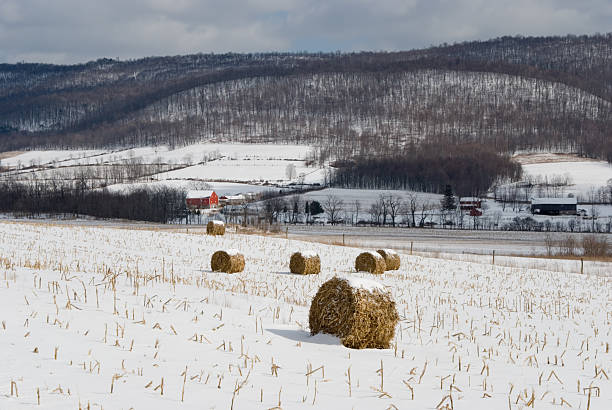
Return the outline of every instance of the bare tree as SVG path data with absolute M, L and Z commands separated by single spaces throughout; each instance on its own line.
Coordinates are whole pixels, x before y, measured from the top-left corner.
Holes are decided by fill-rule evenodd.
M 435 208 L 434 204 L 428 201 L 425 201 L 420 203 L 420 215 L 419 226 L 422 227 L 425 225 L 425 222 Z
M 371 224 L 379 224 L 380 222 L 381 210 L 382 209 L 379 205 L 377 201 L 376 203 L 372 203 L 369 209 L 368 208 L 368 212 L 370 216 L 370 220 Z
M 354 213 L 355 219 L 355 223 L 357 223 L 359 219 L 359 212 L 361 208 L 361 202 L 357 199 L 352 202 L 352 206 Z
M 241 206 L 242 215 L 243 217 L 242 224 L 245 228 L 248 224 L 248 217 L 250 204 L 248 201 L 244 201 L 240 206 Z
M 392 222 L 392 226 L 395 227 L 395 222 L 398 215 L 402 206 L 403 200 L 402 202 L 401 198 L 395 195 L 389 195 L 387 198 L 387 208 Z
M 407 203 L 406 201 L 407 211 L 410 213 L 412 221 L 412 227 L 415 227 L 416 225 L 415 215 L 418 208 L 418 197 L 416 193 L 414 192 L 410 192 L 408 193 L 407 194 Z
M 343 207 L 344 205 L 344 201 L 335 195 L 328 195 L 325 200 L 323 204 L 323 208 L 331 224 L 334 225 L 341 221 L 344 211 Z
M 597 194 L 595 190 L 595 188 L 591 188 L 589 192 L 589 201 L 591 204 L 591 215 L 592 226 L 591 231 L 595 233 L 595 228 L 596 222 L 595 222 L 599 216 L 599 211 L 596 206 L 595 204 L 597 200 Z
M 292 180 L 296 177 L 296 168 L 294 164 L 293 163 L 289 163 L 286 167 L 285 172 L 287 179 Z
M 302 208 L 302 199 L 300 195 L 295 195 L 291 197 L 290 202 L 290 207 L 291 223 L 295 224 L 297 221 L 300 211 L 301 206 Z

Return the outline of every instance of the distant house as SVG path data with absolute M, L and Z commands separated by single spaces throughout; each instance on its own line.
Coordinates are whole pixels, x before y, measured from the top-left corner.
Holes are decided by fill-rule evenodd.
M 219 203 L 222 205 L 241 205 L 245 203 L 246 203 L 246 199 L 244 195 L 240 194 L 238 195 L 231 195 L 223 196 L 219 197 Z
M 462 197 L 464 198 L 460 198 L 459 205 L 461 210 L 470 210 L 478 208 L 482 208 L 482 201 L 480 198 L 474 197 Z
M 187 192 L 186 203 L 187 208 L 191 210 L 202 209 L 210 209 L 218 207 L 219 203 L 219 199 L 217 195 L 214 191 L 206 191 L 195 190 Z
M 532 198 L 531 203 L 531 213 L 541 215 L 577 215 L 577 198 Z

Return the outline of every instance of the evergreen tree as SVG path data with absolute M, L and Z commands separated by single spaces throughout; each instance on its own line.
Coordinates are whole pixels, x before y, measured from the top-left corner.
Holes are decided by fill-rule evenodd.
M 446 185 L 445 187 L 444 196 L 441 201 L 442 210 L 447 211 L 451 211 L 455 209 L 456 207 L 456 201 L 451 185 Z
M 312 201 L 310 205 L 310 211 L 311 215 L 317 215 L 323 213 L 324 211 L 321 205 L 318 201 Z

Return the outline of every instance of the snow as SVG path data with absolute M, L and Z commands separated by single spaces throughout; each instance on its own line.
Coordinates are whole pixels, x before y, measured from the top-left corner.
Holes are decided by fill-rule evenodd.
M 376 277 L 376 281 L 393 295 L 400 317 L 392 349 L 347 350 L 331 335 L 310 335 L 308 324 L 309 305 L 321 284 L 335 276 L 348 277 L 358 287 L 371 288 L 372 275 L 354 272 L 353 263 L 360 249 L 263 236 L 229 233 L 221 237 L 210 237 L 186 228 L 139 225 L 138 229 L 38 222 L 1 221 L 0 226 L 0 350 L 3 354 L 0 378 L 3 409 L 36 408 L 39 391 L 41 408 L 53 410 L 71 408 L 218 408 L 328 408 L 347 409 L 398 408 L 442 408 L 451 393 L 455 409 L 525 409 L 530 401 L 538 409 L 569 408 L 612 409 L 612 365 L 610 313 L 612 309 L 610 263 L 607 276 L 594 276 L 474 262 L 424 258 L 400 252 L 402 269 Z M 321 256 L 323 271 L 318 275 L 287 275 L 291 249 L 310 248 Z M 245 272 L 229 275 L 210 271 L 209 260 L 214 251 L 227 248 L 239 251 L 245 256 Z M 10 394 L 12 382 L 19 392 Z
M 318 254 L 313 250 L 308 250 L 306 251 L 297 251 L 305 258 L 313 258 L 318 257 Z
M 383 249 L 384 252 L 389 255 L 393 255 L 397 254 L 397 252 L 391 249 Z
M 580 195 L 586 200 L 590 191 L 606 185 L 612 178 L 612 165 L 604 161 L 586 161 L 574 161 L 537 163 L 523 164 L 523 170 L 525 174 L 535 177 L 540 176 L 549 180 L 549 181 L 556 176 L 569 176 L 570 180 L 570 186 L 565 190 L 566 194 L 571 193 L 575 195 Z
M 138 160 L 144 163 L 192 163 L 215 158 L 226 157 L 230 159 L 256 159 L 265 160 L 284 159 L 305 160 L 313 148 L 302 145 L 264 144 L 222 143 L 199 143 L 171 150 L 168 146 L 144 147 L 112 151 L 96 150 L 68 150 L 30 151 L 2 160 L 3 165 L 15 167 L 20 162 L 24 167 L 33 163 L 40 165 L 56 162 L 60 165 L 68 165 L 106 163 L 118 163 L 128 160 Z
M 133 190 L 145 188 L 167 187 L 188 190 L 203 186 L 209 187 L 213 190 L 220 196 L 229 196 L 237 194 L 256 193 L 262 193 L 273 188 L 269 186 L 226 182 L 211 182 L 184 180 L 164 180 L 145 183 L 119 184 L 110 185 L 106 188 L 112 192 L 125 192 Z
M 408 195 L 412 194 L 416 195 L 419 203 L 424 202 L 430 203 L 438 206 L 443 195 L 411 191 L 396 190 L 360 189 L 331 188 L 325 188 L 325 189 L 309 192 L 302 195 L 303 199 L 307 201 L 311 201 L 315 200 L 319 202 L 323 205 L 329 196 L 335 196 L 343 200 L 343 206 L 346 212 L 354 212 L 354 202 L 359 200 L 360 206 L 359 214 L 361 219 L 367 219 L 366 217 L 370 206 L 379 200 L 381 196 L 393 195 L 399 197 L 405 202 L 408 200 Z
M 169 179 L 195 179 L 211 181 L 259 182 L 280 182 L 291 181 L 287 176 L 287 166 L 291 165 L 295 167 L 295 175 L 304 174 L 304 183 L 319 183 L 323 181 L 325 176 L 325 168 L 314 168 L 305 165 L 304 161 L 298 161 L 270 159 L 220 159 L 202 164 L 195 165 L 180 169 L 159 174 L 156 175 L 156 179 L 162 180 Z
M 382 259 L 382 257 L 379 253 L 372 251 L 368 251 L 364 252 L 367 253 L 374 257 L 376 259 Z
M 213 220 L 212 219 L 212 223 L 215 225 L 221 226 L 225 226 L 225 223 L 223 221 Z
M 2 159 L 2 165 L 11 167 L 15 167 L 19 164 L 22 166 L 38 165 L 70 160 L 88 162 L 93 157 L 103 154 L 106 151 L 98 150 L 50 150 L 46 151 L 28 151 L 8 158 Z
M 385 292 L 385 289 L 383 285 L 373 280 L 354 276 L 348 276 L 341 278 L 347 281 L 350 287 L 354 289 L 361 289 L 371 293 L 375 291 Z

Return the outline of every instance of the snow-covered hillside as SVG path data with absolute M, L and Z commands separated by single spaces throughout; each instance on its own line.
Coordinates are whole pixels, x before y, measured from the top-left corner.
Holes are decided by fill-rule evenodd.
M 162 164 L 175 170 L 168 172 L 146 172 L 147 181 L 138 181 L 138 187 L 144 182 L 158 181 L 157 185 L 188 186 L 192 181 L 252 183 L 254 186 L 238 192 L 259 191 L 258 185 L 265 183 L 286 183 L 290 182 L 321 183 L 325 178 L 327 167 L 316 167 L 310 159 L 313 148 L 305 145 L 201 143 L 175 149 L 171 149 L 167 146 L 138 148 L 112 151 L 89 150 L 41 151 L 30 151 L 10 156 L 1 160 L 0 164 L 8 169 L 21 180 L 34 178 L 41 180 L 54 178 L 68 179 L 81 172 L 91 175 L 108 174 L 108 171 L 99 171 L 99 167 L 107 167 L 117 165 L 142 166 Z M 129 189 L 125 186 L 115 186 L 111 189 Z M 235 191 L 230 189 L 226 194 L 231 195 Z
M 607 185 L 608 181 L 612 180 L 612 165 L 604 161 L 566 161 L 564 162 L 547 162 L 528 164 L 523 165 L 524 173 L 534 178 L 551 181 L 559 177 L 569 177 L 569 186 L 565 190 L 566 194 L 579 195 L 586 200 L 592 190 L 596 191 L 601 187 Z
M 336 274 L 372 278 L 369 274 L 353 272 L 353 262 L 360 249 L 299 242 L 285 239 L 229 233 L 221 238 L 177 231 L 137 230 L 0 222 L 2 281 L 0 289 L 0 347 L 4 358 L 0 373 L 2 408 L 26 408 L 40 406 L 49 409 L 82 408 L 334 408 L 338 409 L 407 408 L 506 409 L 571 407 L 591 410 L 612 408 L 611 312 L 611 277 L 557 273 L 401 255 L 402 269 L 376 277 L 394 296 L 400 318 L 391 350 L 352 350 L 341 346 L 336 338 L 325 335 L 309 336 L 308 305 L 320 285 Z M 209 260 L 214 250 L 236 248 L 247 258 L 245 272 L 231 275 L 209 271 Z M 320 253 L 323 269 L 321 275 L 300 276 L 287 273 L 290 253 L 306 247 Z
M 300 145 L 266 144 L 247 144 L 201 143 L 173 149 L 167 146 L 147 147 L 110 151 L 96 150 L 75 150 L 27 151 L 2 160 L 2 165 L 9 167 L 39 165 L 54 165 L 58 166 L 81 165 L 103 163 L 117 163 L 128 160 L 135 160 L 145 163 L 156 163 L 154 162 L 192 164 L 222 158 L 226 158 L 231 160 L 242 159 L 263 160 L 261 159 L 277 160 L 290 159 L 295 161 L 306 160 L 311 150 L 310 146 Z

